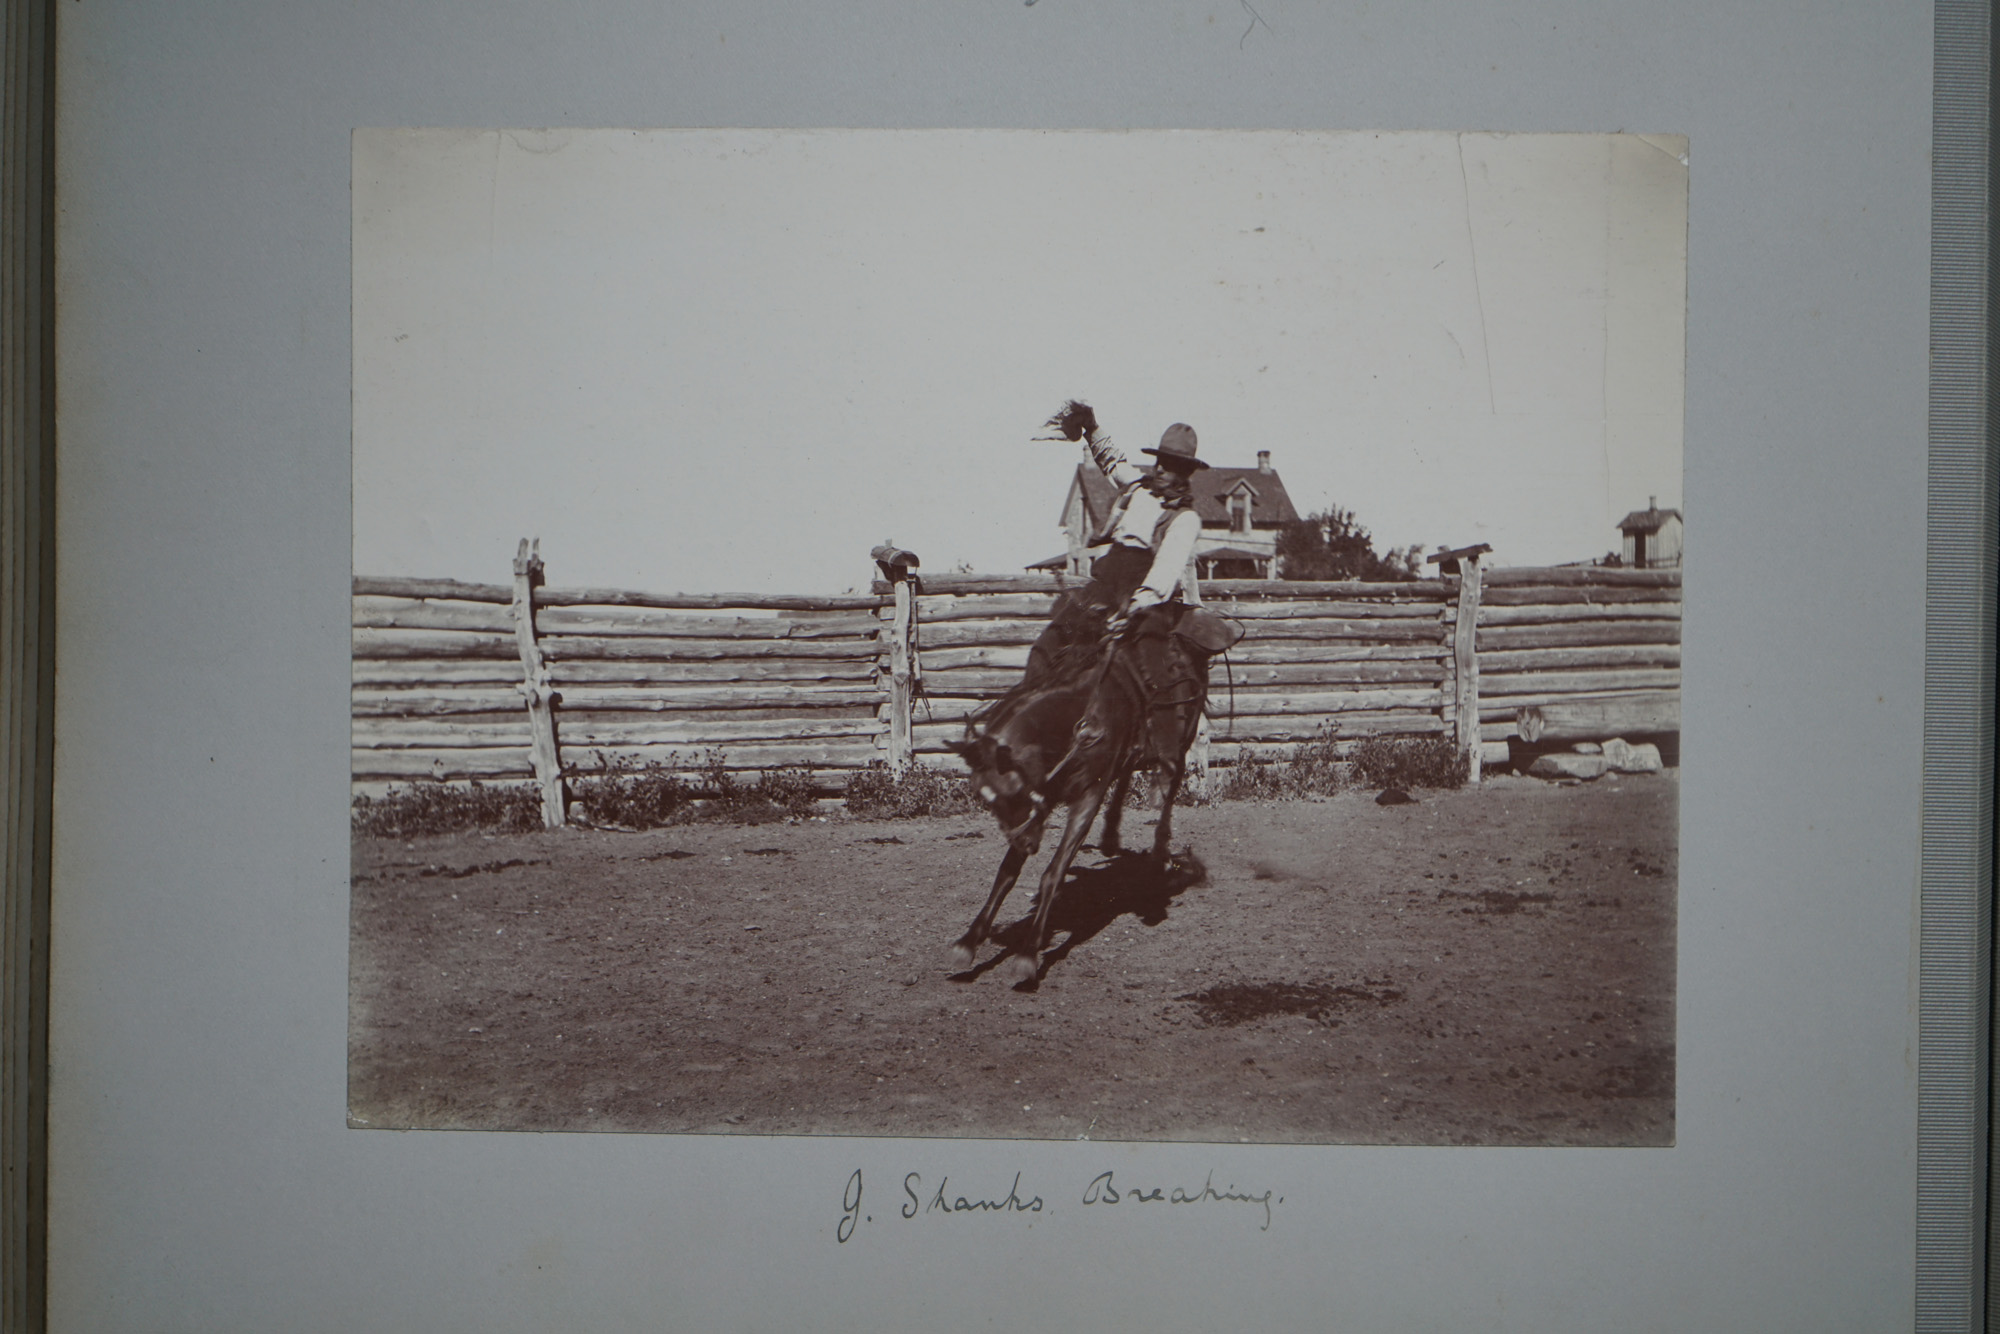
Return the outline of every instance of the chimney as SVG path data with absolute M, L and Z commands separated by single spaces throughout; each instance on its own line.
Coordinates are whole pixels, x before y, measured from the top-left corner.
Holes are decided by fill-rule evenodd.
M 1656 494 L 1649 496 L 1649 512 L 1656 512 L 1658 508 Z
M 1270 450 L 1259 450 L 1257 454 L 1257 468 L 1260 473 L 1267 474 L 1272 473 Z

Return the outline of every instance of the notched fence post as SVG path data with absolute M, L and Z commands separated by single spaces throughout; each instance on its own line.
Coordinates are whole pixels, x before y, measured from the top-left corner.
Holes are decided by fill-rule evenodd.
M 894 600 L 888 652 L 891 693 L 888 742 L 890 769 L 900 771 L 909 765 L 914 757 L 913 723 L 916 671 L 913 649 L 915 618 L 915 577 L 911 572 L 921 565 L 918 556 L 887 541 L 869 553 L 892 588 Z
M 524 681 L 515 688 L 526 698 L 531 734 L 530 755 L 542 802 L 544 827 L 557 828 L 565 825 L 567 804 L 554 725 L 552 703 L 555 693 L 536 637 L 532 591 L 543 582 L 543 564 L 539 554 L 539 541 L 522 538 L 513 565 L 514 576 L 512 614 Z
M 1490 545 L 1484 543 L 1431 555 L 1426 562 L 1438 565 L 1441 574 L 1458 573 L 1459 581 L 1457 616 L 1453 641 L 1455 740 L 1467 763 L 1467 783 L 1476 785 L 1480 780 L 1482 759 L 1477 648 L 1477 625 L 1481 594 L 1480 556 L 1491 551 Z

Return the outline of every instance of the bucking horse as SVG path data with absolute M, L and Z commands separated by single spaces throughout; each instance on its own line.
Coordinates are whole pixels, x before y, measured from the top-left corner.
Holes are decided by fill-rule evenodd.
M 1015 948 L 1011 966 L 1023 984 L 1037 979 L 1059 888 L 1101 808 L 1105 816 L 1099 850 L 1116 854 L 1131 777 L 1142 767 L 1162 774 L 1162 801 L 1150 857 L 1160 873 L 1171 865 L 1172 813 L 1206 701 L 1208 657 L 1233 638 L 1231 626 L 1213 613 L 1171 601 L 1136 612 L 1121 634 L 1107 639 L 1087 668 L 1054 681 L 1029 679 L 970 722 L 955 749 L 971 768 L 973 792 L 999 823 L 1008 845 L 990 895 L 954 950 L 967 965 L 993 933 L 994 918 L 1029 857 L 1037 852 L 1053 808 L 1066 805 L 1069 815 L 1056 851 L 1041 877 L 1027 935 Z

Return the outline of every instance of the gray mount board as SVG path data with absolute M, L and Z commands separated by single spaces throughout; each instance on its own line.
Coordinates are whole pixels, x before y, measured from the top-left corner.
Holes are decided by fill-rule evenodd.
M 51 1307 L 55 1328 L 945 1328 L 1007 1317 L 1038 1325 L 1560 1329 L 1869 1329 L 1907 1325 L 1914 1307 L 1915 974 L 1922 697 L 1931 12 L 1926 8 L 1484 6 L 1405 12 L 1299 7 L 1038 4 L 943 12 L 891 7 L 438 6 L 419 10 L 66 6 L 60 36 L 63 141 L 61 595 L 52 1097 Z M 594 1135 L 368 1134 L 344 1126 L 349 478 L 348 162 L 357 126 L 735 126 L 1635 130 L 1690 139 L 1686 506 L 1691 517 L 1684 764 L 1704 777 L 1682 800 L 1679 1137 L 1668 1151 L 1049 1145 Z M 1268 1232 L 1231 1215 L 1093 1213 L 1084 1187 L 1105 1169 L 1170 1187 L 1223 1178 L 1286 1198 Z M 909 1171 L 1001 1195 L 1015 1175 L 1058 1206 L 1036 1218 L 885 1219 Z M 859 1168 L 875 1222 L 839 1242 L 844 1189 Z

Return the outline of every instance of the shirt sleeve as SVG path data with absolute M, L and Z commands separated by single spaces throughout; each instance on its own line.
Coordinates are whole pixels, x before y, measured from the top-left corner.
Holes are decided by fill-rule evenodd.
M 1170 598 L 1183 576 L 1201 530 L 1201 518 L 1192 508 L 1177 514 L 1162 537 L 1146 578 L 1130 599 L 1134 609 L 1155 605 Z
M 1129 463 L 1119 448 L 1108 438 L 1086 440 L 1086 445 L 1098 469 L 1121 490 L 1139 481 L 1144 474 L 1142 470 Z

